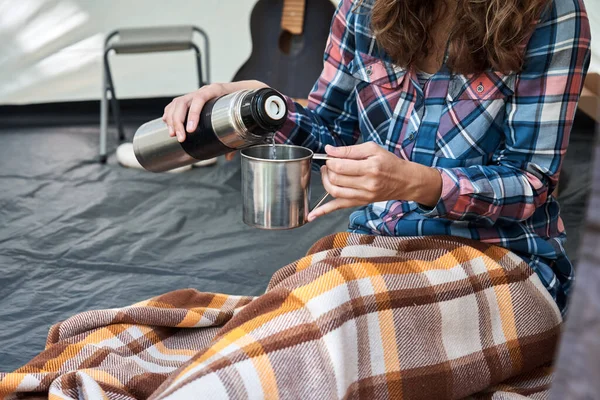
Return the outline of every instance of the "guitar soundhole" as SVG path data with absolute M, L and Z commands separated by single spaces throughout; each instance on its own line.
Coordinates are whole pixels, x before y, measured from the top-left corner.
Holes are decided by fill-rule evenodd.
M 285 30 L 281 32 L 279 39 L 279 47 L 282 52 L 287 55 L 291 55 L 292 56 L 298 54 L 302 48 L 303 44 L 303 35 L 295 35 L 288 31 Z

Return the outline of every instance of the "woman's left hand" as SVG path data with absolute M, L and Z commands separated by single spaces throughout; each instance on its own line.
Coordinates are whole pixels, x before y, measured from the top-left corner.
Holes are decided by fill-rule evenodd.
M 441 175 L 436 169 L 402 159 L 373 142 L 369 142 L 358 145 L 341 147 L 326 146 L 325 150 L 328 155 L 334 158 L 327 160 L 326 165 L 321 168 L 322 179 L 324 187 L 335 199 L 319 207 L 311 212 L 308 217 L 309 221 L 339 209 L 361 206 L 380 201 L 397 200 L 412 200 L 424 205 L 432 207 L 436 205 L 440 197 L 442 185 Z

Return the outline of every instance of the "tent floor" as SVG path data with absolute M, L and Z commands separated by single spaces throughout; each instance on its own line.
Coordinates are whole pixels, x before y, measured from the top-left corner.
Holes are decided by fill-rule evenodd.
M 172 290 L 189 287 L 204 291 L 257 295 L 264 291 L 271 275 L 279 268 L 303 256 L 309 247 L 321 237 L 346 229 L 349 211 L 340 211 L 301 228 L 289 231 L 263 231 L 245 226 L 242 221 L 239 159 L 227 163 L 222 157 L 216 166 L 196 169 L 180 174 L 158 174 L 123 168 L 117 164 L 113 154 L 106 165 L 97 164 L 98 125 L 78 122 L 76 125 L 26 126 L 0 126 L 0 269 L 0 371 L 10 371 L 22 365 L 43 349 L 47 332 L 50 325 L 84 310 L 120 307 Z M 570 236 L 569 253 L 575 259 L 591 176 L 590 159 L 593 148 L 593 123 L 579 115 L 564 168 L 561 194 L 563 216 Z M 313 175 L 313 195 L 315 200 L 323 191 L 318 175 Z M 130 138 L 137 125 L 131 123 L 126 127 Z

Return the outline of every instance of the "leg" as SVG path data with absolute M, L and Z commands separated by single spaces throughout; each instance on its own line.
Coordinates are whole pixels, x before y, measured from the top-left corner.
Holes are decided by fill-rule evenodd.
M 207 34 L 203 30 L 195 26 L 191 28 L 196 32 L 202 36 L 204 42 L 205 64 L 205 79 L 202 79 L 202 73 L 200 72 L 202 68 L 198 69 L 200 75 L 200 79 L 201 85 L 206 84 L 211 84 L 210 63 L 210 43 Z M 193 47 L 195 48 L 198 55 L 198 62 L 201 62 L 200 55 L 200 50 L 194 43 Z
M 203 78 L 202 68 L 201 53 L 198 47 L 194 44 L 193 43 L 193 48 L 195 52 L 195 56 L 196 60 L 198 77 L 198 82 L 199 88 L 205 85 Z
M 267 293 L 258 298 L 202 293 L 191 290 L 176 291 L 121 309 L 91 311 L 74 317 L 52 328 L 44 352 L 14 374 L 0 374 L 0 397 L 17 392 L 46 392 L 63 397 L 83 392 L 111 392 L 124 399 L 145 398 L 159 399 L 216 398 L 304 398 L 435 399 L 458 398 L 489 391 L 520 393 L 535 385 L 537 391 L 544 391 L 547 373 L 538 369 L 552 360 L 561 322 L 559 310 L 532 270 L 518 257 L 504 249 L 455 238 L 392 238 L 339 234 L 320 240 L 306 257 L 281 269 L 273 278 Z M 505 380 L 520 375 L 520 381 Z
M 120 113 L 119 105 L 114 91 L 115 90 L 111 91 L 111 106 L 114 118 L 115 118 L 118 131 L 118 138 L 119 142 L 123 142 L 125 139 L 125 135 Z
M 525 398 L 536 399 L 548 399 L 553 381 L 554 373 L 552 364 L 548 364 L 537 368 L 532 371 L 504 381 L 470 397 L 469 400 L 512 399 L 521 399 Z
M 317 245 L 312 254 L 276 274 L 268 292 L 243 309 L 219 334 L 207 350 L 198 354 L 181 374 L 172 375 L 154 395 L 152 399 L 183 399 L 192 394 L 228 393 L 251 398 L 271 397 L 290 398 L 380 398 L 435 399 L 460 398 L 479 392 L 511 377 L 530 371 L 552 360 L 561 322 L 559 310 L 533 271 L 521 259 L 504 249 L 452 238 L 374 238 L 369 236 L 340 234 Z
M 111 92 L 111 105 L 113 116 L 115 120 L 117 126 L 118 132 L 118 138 L 120 142 L 125 141 L 125 136 L 123 127 L 120 115 L 120 111 L 115 89 L 110 68 L 108 57 L 109 53 L 111 49 L 110 48 L 104 52 L 104 66 L 106 82 L 106 90 Z
M 100 141 L 99 145 L 100 149 L 100 162 L 105 164 L 107 157 L 107 147 L 108 113 L 107 84 L 106 71 L 103 67 L 102 97 L 101 98 L 100 123 Z

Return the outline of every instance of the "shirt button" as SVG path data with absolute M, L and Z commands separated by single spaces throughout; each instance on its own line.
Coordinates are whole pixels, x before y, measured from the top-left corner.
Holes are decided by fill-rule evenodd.
M 370 65 L 369 67 L 367 67 L 366 73 L 369 77 L 372 73 L 372 68 Z
M 409 140 L 412 141 L 413 141 L 415 137 L 413 133 L 411 133 L 408 137 Z

